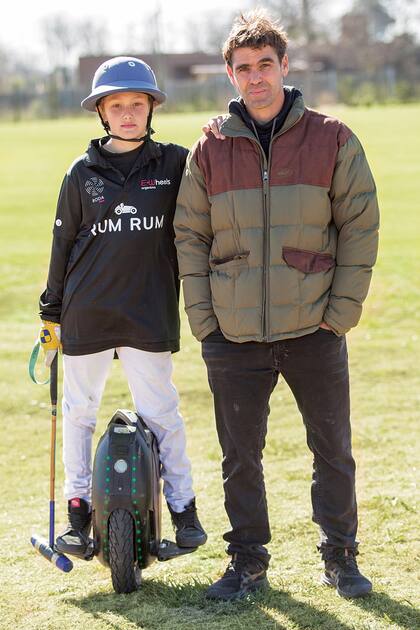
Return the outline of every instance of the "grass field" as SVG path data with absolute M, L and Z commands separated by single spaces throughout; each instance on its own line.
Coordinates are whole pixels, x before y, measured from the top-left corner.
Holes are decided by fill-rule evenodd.
M 380 256 L 360 327 L 349 334 L 352 388 L 354 451 L 358 465 L 357 489 L 360 515 L 361 567 L 374 581 L 375 594 L 364 601 L 345 601 L 317 583 L 321 566 L 315 547 L 318 532 L 312 523 L 309 495 L 311 462 L 300 417 L 284 382 L 273 393 L 265 465 L 272 528 L 270 592 L 255 599 L 234 604 L 206 603 L 204 589 L 227 564 L 221 535 L 227 525 L 223 507 L 219 449 L 215 433 L 212 406 L 198 344 L 191 336 L 184 318 L 182 351 L 175 357 L 175 375 L 186 423 L 200 513 L 209 535 L 208 544 L 195 554 L 164 564 L 156 563 L 144 573 L 144 586 L 138 593 L 120 597 L 113 593 L 108 571 L 98 563 L 76 561 L 73 572 L 65 576 L 34 552 L 28 541 L 33 531 L 47 535 L 48 509 L 49 422 L 48 390 L 31 384 L 27 374 L 27 358 L 38 329 L 37 301 L 46 277 L 53 215 L 59 183 L 68 164 L 83 150 L 89 138 L 100 133 L 93 119 L 30 122 L 18 125 L 0 124 L 1 300 L 1 336 L 0 397 L 2 413 L 0 451 L 2 508 L 0 522 L 0 628 L 20 630 L 69 630 L 77 627 L 92 630 L 170 629 L 282 629 L 377 630 L 386 628 L 410 630 L 420 629 L 419 598 L 419 517 L 416 509 L 419 475 L 418 421 L 420 401 L 419 359 L 420 325 L 420 210 L 418 189 L 420 180 L 420 106 L 333 110 L 355 130 L 365 146 L 378 185 L 382 215 Z M 208 113 L 156 117 L 159 138 L 191 145 Z M 102 433 L 115 407 L 132 407 L 117 361 L 102 403 L 96 438 Z M 58 457 L 58 526 L 65 522 L 65 505 L 61 496 L 62 468 Z M 165 514 L 164 533 L 169 538 L 172 532 Z

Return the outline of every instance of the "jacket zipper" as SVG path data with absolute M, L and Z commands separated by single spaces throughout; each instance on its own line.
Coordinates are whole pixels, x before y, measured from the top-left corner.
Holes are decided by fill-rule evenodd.
M 263 342 L 267 341 L 268 322 L 267 322 L 269 310 L 269 303 L 267 305 L 269 293 L 268 279 L 269 275 L 268 271 L 269 267 L 269 228 L 268 205 L 268 181 L 269 183 L 268 173 L 269 165 L 266 166 L 268 167 L 263 170 L 263 206 L 264 228 L 263 253 L 263 302 L 262 325 L 263 323 L 262 332 L 262 340 Z
M 269 159 L 268 162 L 264 151 L 259 141 L 258 135 L 254 121 L 253 125 L 255 137 L 255 142 L 259 148 L 262 159 L 262 173 L 263 195 L 263 272 L 262 295 L 262 342 L 267 341 L 267 314 L 269 310 L 267 303 L 268 292 L 268 282 L 269 242 L 269 228 L 268 205 L 268 183 L 269 179 L 268 175 L 269 171 Z
M 254 125 L 255 140 L 248 138 L 258 146 L 262 159 L 263 205 L 263 281 L 262 320 L 262 342 L 269 342 L 269 317 L 270 313 L 269 302 L 269 268 L 270 246 L 269 205 L 268 201 L 269 185 L 269 174 L 271 163 L 271 151 L 273 142 L 276 138 L 290 130 L 293 127 L 301 120 L 300 116 L 290 127 L 285 130 L 281 130 L 270 138 L 268 163 L 263 149 L 258 138 L 258 134 Z

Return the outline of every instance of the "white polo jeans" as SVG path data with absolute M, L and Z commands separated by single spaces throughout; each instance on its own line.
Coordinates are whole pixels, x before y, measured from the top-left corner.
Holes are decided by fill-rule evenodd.
M 179 397 L 171 379 L 172 373 L 171 352 L 149 352 L 127 347 L 115 348 L 127 378 L 135 409 L 156 437 L 159 447 L 164 496 L 174 511 L 181 512 L 194 496 L 192 487 L 191 466 L 186 453 L 186 438 L 183 420 L 178 410 Z M 65 473 L 64 496 L 68 499 L 79 497 L 91 503 L 92 461 L 92 437 L 96 426 L 97 414 L 114 355 L 114 348 L 97 353 L 78 356 L 63 355 L 64 374 L 63 387 L 63 457 Z

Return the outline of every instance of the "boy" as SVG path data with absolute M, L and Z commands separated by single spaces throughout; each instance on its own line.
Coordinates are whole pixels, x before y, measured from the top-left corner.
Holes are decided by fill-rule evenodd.
M 49 333 L 52 341 L 43 344 L 49 366 L 61 342 L 63 350 L 63 456 L 65 471 L 65 496 L 68 501 L 68 527 L 56 540 L 58 551 L 84 557 L 91 523 L 91 450 L 97 412 L 114 353 L 118 355 L 127 378 L 136 410 L 157 438 L 162 466 L 163 489 L 176 533 L 176 543 L 183 547 L 196 547 L 205 543 L 207 538 L 197 516 L 183 422 L 178 410 L 178 395 L 171 381 L 171 352 L 179 351 L 178 275 L 172 223 L 177 193 L 188 151 L 178 145 L 155 143 L 150 139 L 153 109 L 167 97 L 158 87 L 153 70 L 139 58 L 116 57 L 102 64 L 95 74 L 90 95 L 81 102 L 84 109 L 97 112 L 108 136 L 91 142 L 86 153 L 76 159 L 65 176 L 58 201 L 47 287 L 40 299 L 42 330 Z

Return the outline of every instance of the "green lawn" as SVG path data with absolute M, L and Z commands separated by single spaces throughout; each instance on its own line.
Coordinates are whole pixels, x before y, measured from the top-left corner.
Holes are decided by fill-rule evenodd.
M 38 330 L 37 301 L 45 283 L 55 202 L 62 175 L 75 156 L 83 151 L 89 138 L 99 133 L 94 119 L 31 122 L 23 125 L 0 124 L 1 251 L 0 304 L 2 319 L 0 383 L 2 414 L 0 449 L 2 504 L 0 523 L 0 628 L 33 630 L 88 628 L 92 630 L 227 628 L 329 629 L 334 630 L 398 628 L 408 630 L 419 628 L 419 520 L 416 508 L 419 460 L 417 424 L 420 404 L 419 359 L 420 321 L 420 209 L 418 189 L 420 182 L 420 106 L 332 110 L 356 131 L 365 147 L 378 185 L 382 215 L 380 254 L 360 327 L 349 334 L 352 388 L 354 451 L 358 465 L 358 498 L 360 514 L 361 567 L 374 581 L 375 594 L 364 601 L 345 601 L 317 583 L 321 566 L 315 547 L 318 532 L 312 523 L 309 495 L 311 462 L 300 417 L 286 385 L 280 382 L 272 398 L 268 441 L 264 458 L 272 527 L 270 590 L 265 596 L 234 604 L 206 603 L 204 589 L 226 564 L 221 535 L 227 525 L 223 507 L 219 449 L 215 432 L 212 407 L 199 347 L 183 318 L 183 349 L 175 358 L 175 375 L 187 428 L 200 514 L 210 536 L 207 545 L 196 553 L 165 564 L 156 563 L 144 573 L 144 586 L 138 593 L 120 597 L 113 593 L 109 572 L 95 560 L 89 564 L 77 561 L 71 574 L 62 574 L 34 552 L 28 541 L 33 531 L 48 535 L 49 389 L 32 385 L 27 374 L 27 358 Z M 209 113 L 156 116 L 157 137 L 191 145 Z M 100 436 L 115 408 L 132 405 L 117 361 L 101 407 L 96 438 Z M 64 523 L 65 505 L 61 497 L 62 467 L 58 456 L 57 487 L 59 526 Z M 165 513 L 164 534 L 170 538 L 171 529 Z

